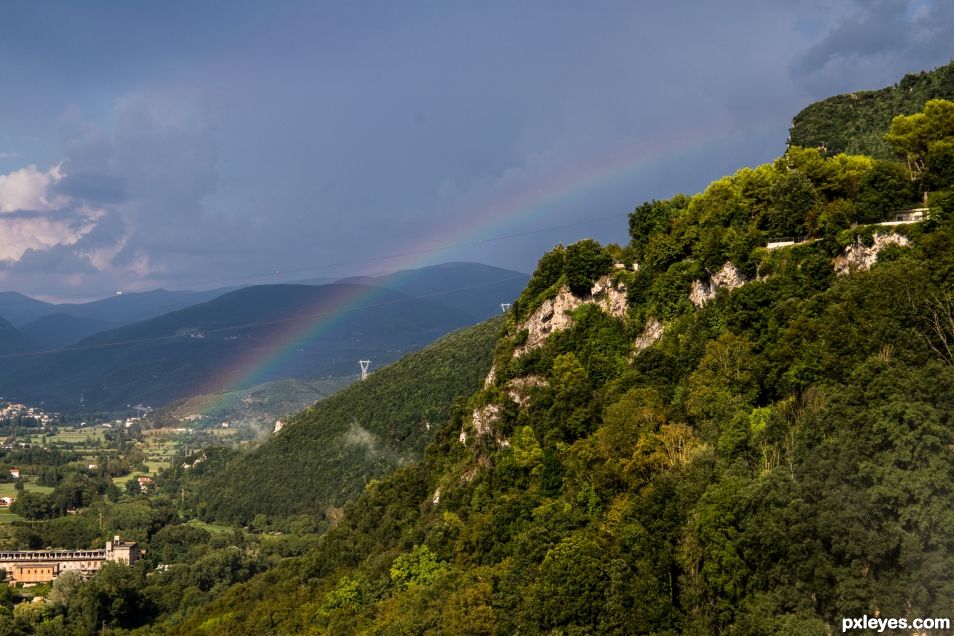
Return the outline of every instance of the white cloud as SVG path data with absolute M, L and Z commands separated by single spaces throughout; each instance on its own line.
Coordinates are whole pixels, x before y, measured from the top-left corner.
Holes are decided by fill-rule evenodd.
M 72 246 L 94 229 L 104 214 L 103 210 L 78 204 L 70 197 L 56 192 L 56 185 L 65 177 L 59 164 L 43 172 L 33 164 L 0 176 L 0 260 L 9 263 L 19 261 L 27 251 L 42 252 L 58 246 Z
M 35 165 L 30 165 L 24 168 L 0 176 L 0 212 L 12 212 L 20 210 L 52 210 L 67 204 L 67 198 L 50 193 L 51 186 L 63 178 L 59 164 L 44 172 L 39 170 Z
M 27 250 L 46 250 L 59 245 L 73 245 L 85 234 L 95 227 L 95 220 L 87 219 L 79 223 L 72 220 L 64 220 L 46 217 L 0 217 L 0 260 L 13 261 L 19 260 Z

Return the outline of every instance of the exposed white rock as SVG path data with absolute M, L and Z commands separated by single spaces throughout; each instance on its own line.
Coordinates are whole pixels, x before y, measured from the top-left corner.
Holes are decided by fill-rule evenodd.
M 701 307 L 716 296 L 719 289 L 735 289 L 745 284 L 748 280 L 742 272 L 731 262 L 726 262 L 718 271 L 708 277 L 708 280 L 702 279 L 694 281 L 691 286 L 689 297 L 692 303 L 697 307 Z
M 873 244 L 869 247 L 858 241 L 846 247 L 843 254 L 836 257 L 833 264 L 836 275 L 845 275 L 855 271 L 868 271 L 876 261 L 879 253 L 884 247 L 891 245 L 908 246 L 910 242 L 906 236 L 890 233 L 886 234 L 876 233 L 873 236 Z
M 589 297 L 585 298 L 583 302 L 594 302 L 607 312 L 616 317 L 621 318 L 626 315 L 628 308 L 626 289 L 622 283 L 614 284 L 605 275 L 595 282 L 591 290 Z
M 509 441 L 498 434 L 494 425 L 499 421 L 500 415 L 500 406 L 496 404 L 489 404 L 473 411 L 470 423 L 473 433 L 478 437 L 492 437 L 499 446 L 504 447 L 509 446 Z M 466 445 L 469 437 L 468 432 L 468 425 L 466 422 L 463 426 L 459 435 L 459 440 L 461 444 Z
M 642 334 L 636 338 L 634 345 L 635 352 L 638 353 L 644 350 L 656 342 L 662 337 L 664 330 L 663 324 L 654 318 L 650 318 L 647 322 Z
M 495 366 L 492 365 L 491 369 L 489 371 L 484 383 L 484 387 L 490 387 L 495 383 L 496 375 Z
M 541 345 L 551 333 L 555 333 L 567 329 L 572 323 L 572 318 L 569 314 L 582 304 L 582 300 L 570 292 L 569 287 L 565 286 L 560 288 L 555 298 L 545 300 L 542 304 L 527 320 L 523 327 L 529 332 L 524 344 L 516 349 L 514 353 L 515 358 Z
M 481 408 L 473 410 L 472 419 L 475 433 L 479 436 L 483 436 L 493 434 L 493 426 L 499 419 L 500 407 L 495 404 L 489 404 Z
M 441 490 L 439 486 L 435 491 L 435 492 L 432 499 L 432 504 L 434 505 L 438 505 L 440 501 Z
M 276 420 L 274 426 L 273 430 L 273 434 L 280 432 L 283 428 L 284 428 L 285 424 L 283 420 L 279 419 L 280 420 Z
M 710 300 L 715 297 L 716 290 L 703 280 L 694 280 L 691 285 L 689 297 L 691 302 L 697 307 L 700 307 Z
M 522 326 L 529 334 L 524 344 L 514 351 L 515 358 L 540 346 L 549 335 L 569 328 L 573 322 L 570 313 L 584 304 L 594 304 L 613 316 L 621 318 L 625 316 L 628 310 L 627 291 L 624 283 L 614 283 L 609 276 L 603 276 L 596 281 L 588 294 L 581 298 L 573 294 L 567 286 L 561 287 L 554 298 L 546 300 L 527 320 Z
M 538 375 L 530 375 L 528 376 L 513 379 L 508 382 L 505 387 L 508 395 L 518 406 L 525 407 L 529 404 L 530 398 L 530 390 L 534 387 L 543 386 L 547 384 L 546 379 Z

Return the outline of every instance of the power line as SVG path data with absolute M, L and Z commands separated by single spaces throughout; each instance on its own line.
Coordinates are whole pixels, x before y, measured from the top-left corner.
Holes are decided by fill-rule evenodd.
M 468 290 L 500 283 L 524 279 L 523 274 L 439 291 L 412 297 L 406 297 L 358 306 L 306 314 L 300 314 L 290 317 L 254 322 L 201 331 L 205 334 L 216 334 L 250 328 L 275 325 L 301 321 L 306 319 L 317 318 L 382 307 L 431 298 L 445 294 Z M 181 339 L 185 337 L 180 334 L 167 334 L 169 335 L 130 339 L 113 342 L 38 351 L 0 354 L 0 359 L 20 358 L 118 347 L 127 345 Z

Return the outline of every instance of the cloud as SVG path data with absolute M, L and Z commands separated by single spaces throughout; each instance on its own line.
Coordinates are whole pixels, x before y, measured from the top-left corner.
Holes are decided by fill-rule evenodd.
M 183 252 L 201 255 L 216 234 L 213 220 L 206 219 L 203 199 L 216 190 L 218 182 L 217 153 L 214 133 L 200 114 L 177 108 L 163 108 L 147 96 L 135 94 L 117 100 L 109 129 L 88 123 L 77 109 L 71 107 L 58 119 L 58 131 L 63 160 L 45 171 L 32 164 L 0 175 L 0 281 L 27 289 L 40 284 L 48 296 L 60 293 L 95 295 L 119 288 L 130 289 L 152 288 L 164 282 L 153 277 L 176 268 L 182 271 L 194 265 L 194 259 L 182 259 Z
M 34 165 L 0 175 L 0 261 L 5 261 L 7 265 L 21 260 L 28 252 L 32 253 L 46 251 L 56 247 L 74 245 L 93 229 L 104 214 L 102 210 L 88 207 L 57 191 L 56 186 L 64 177 L 59 165 L 43 172 Z
M 789 69 L 795 81 L 817 94 L 829 93 L 847 84 L 877 86 L 896 79 L 904 73 L 938 66 L 951 60 L 950 34 L 954 29 L 954 4 L 947 2 L 930 2 L 923 0 L 855 0 L 852 10 L 840 18 L 817 42 L 795 58 Z
M 51 192 L 51 186 L 61 179 L 62 175 L 58 165 L 46 171 L 41 171 L 34 165 L 30 165 L 24 168 L 0 176 L 0 212 L 10 212 L 18 210 L 51 210 L 65 203 L 65 199 L 57 196 Z

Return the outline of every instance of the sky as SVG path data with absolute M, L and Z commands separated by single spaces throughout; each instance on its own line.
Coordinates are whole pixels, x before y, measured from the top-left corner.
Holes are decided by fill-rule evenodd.
M 713 179 L 782 154 L 792 116 L 809 103 L 829 95 L 895 84 L 904 74 L 946 65 L 954 56 L 954 3 L 938 0 L 876 0 L 671 2 L 428 2 L 91 2 L 7 2 L 0 28 L 0 288 L 50 300 L 80 300 L 154 288 L 197 289 L 374 273 L 449 261 L 475 261 L 529 272 L 548 248 L 585 237 L 625 243 L 627 213 L 643 201 L 702 190 Z

